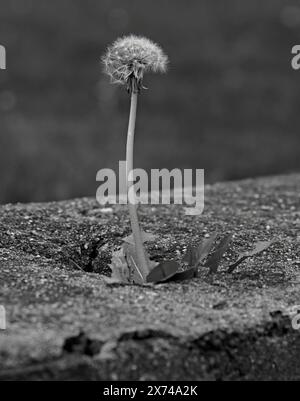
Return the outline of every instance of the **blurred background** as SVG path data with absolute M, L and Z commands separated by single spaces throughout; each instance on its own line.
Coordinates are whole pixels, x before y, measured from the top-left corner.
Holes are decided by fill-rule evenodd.
M 142 34 L 159 43 L 170 57 L 170 68 L 167 75 L 146 76 L 145 84 L 149 89 L 141 95 L 139 108 L 135 160 L 136 167 L 148 168 L 205 168 L 206 183 L 264 175 L 300 171 L 298 119 L 300 114 L 300 72 L 291 68 L 291 47 L 300 43 L 300 1 L 274 0 L 22 0 L 0 0 L 0 44 L 5 46 L 7 51 L 7 70 L 0 72 L 0 203 L 55 200 L 83 196 L 94 196 L 98 185 L 94 179 L 99 168 L 109 167 L 117 170 L 119 160 L 124 160 L 129 99 L 125 89 L 110 84 L 108 78 L 101 73 L 100 58 L 108 44 L 121 35 L 131 33 Z

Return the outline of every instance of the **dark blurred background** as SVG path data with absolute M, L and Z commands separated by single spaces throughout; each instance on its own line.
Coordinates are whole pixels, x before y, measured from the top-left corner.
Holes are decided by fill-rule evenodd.
M 35 201 L 54 200 L 95 194 L 97 186 L 95 179 L 97 170 L 104 167 L 117 168 L 119 160 L 124 160 L 129 100 L 124 89 L 109 84 L 108 78 L 101 73 L 100 57 L 107 45 L 121 35 L 129 33 L 142 34 L 158 42 L 169 56 L 171 62 L 168 74 L 164 76 L 146 76 L 145 85 L 150 88 L 140 98 L 136 146 L 136 166 L 146 168 L 206 168 L 206 182 L 237 179 L 245 177 L 300 171 L 298 119 L 300 114 L 300 73 L 291 69 L 291 47 L 300 43 L 300 1 L 268 0 L 46 0 L 0 0 L 0 43 L 7 48 L 7 71 L 0 71 L 0 202 Z

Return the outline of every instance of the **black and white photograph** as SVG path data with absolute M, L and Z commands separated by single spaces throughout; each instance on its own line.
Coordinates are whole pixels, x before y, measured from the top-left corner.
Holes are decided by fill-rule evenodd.
M 86 397 L 119 399 L 185 397 L 199 398 L 203 393 L 202 382 L 229 381 L 300 381 L 300 19 L 300 2 L 294 0 L 0 0 L 0 381 L 63 381 L 98 382 L 85 387 Z M 22 397 L 39 396 L 26 389 Z

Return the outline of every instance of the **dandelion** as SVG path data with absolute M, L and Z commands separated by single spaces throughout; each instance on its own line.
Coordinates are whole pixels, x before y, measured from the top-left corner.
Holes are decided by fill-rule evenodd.
M 134 200 L 130 191 L 133 184 L 133 178 L 132 174 L 133 168 L 133 161 L 134 139 L 136 118 L 138 94 L 143 87 L 144 72 L 165 72 L 167 68 L 168 58 L 159 46 L 146 38 L 132 35 L 117 39 L 108 49 L 102 60 L 105 67 L 105 71 L 110 77 L 113 83 L 125 85 L 131 97 L 131 102 L 127 137 L 126 156 L 126 169 L 128 204 L 129 211 L 139 270 L 145 282 L 150 270 L 143 244 L 142 234 L 139 225 L 136 202 Z
M 105 71 L 111 78 L 112 82 L 126 86 L 129 93 L 138 92 L 144 87 L 142 86 L 143 78 L 145 72 L 165 72 L 167 68 L 168 59 L 162 50 L 158 45 L 146 38 L 132 35 L 117 39 L 108 49 L 106 54 L 102 59 L 105 66 Z

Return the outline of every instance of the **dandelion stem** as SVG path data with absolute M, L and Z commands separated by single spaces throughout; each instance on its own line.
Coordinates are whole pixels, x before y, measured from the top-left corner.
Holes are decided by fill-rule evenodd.
M 132 174 L 133 170 L 133 160 L 134 138 L 136 118 L 137 106 L 138 94 L 136 90 L 132 90 L 131 95 L 131 101 L 129 121 L 127 138 L 126 157 L 126 173 L 127 185 L 128 205 L 132 230 L 133 234 L 137 259 L 144 281 L 146 281 L 146 277 L 149 272 L 149 268 L 146 257 L 142 238 L 138 220 L 137 207 L 134 201 L 134 192 L 129 190 L 133 184 L 133 178 Z

